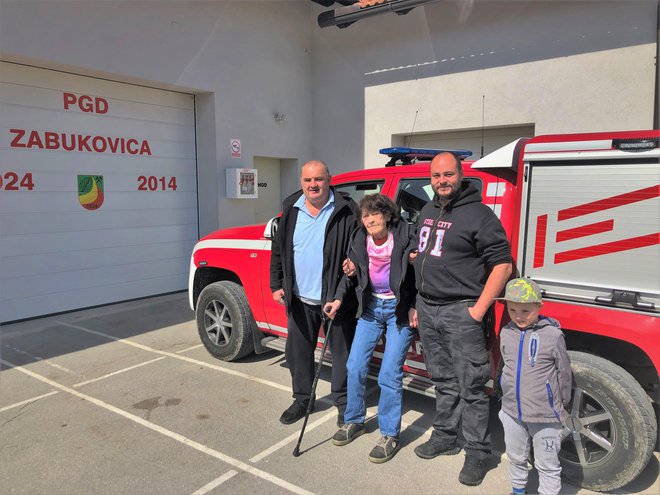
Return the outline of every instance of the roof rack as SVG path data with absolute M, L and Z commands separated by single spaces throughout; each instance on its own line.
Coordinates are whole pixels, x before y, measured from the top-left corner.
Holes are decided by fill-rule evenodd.
M 393 147 L 389 148 L 383 148 L 379 150 L 380 154 L 386 155 L 390 157 L 390 161 L 385 166 L 387 167 L 396 165 L 399 160 L 402 165 L 409 165 L 421 159 L 425 159 L 429 160 L 438 154 L 444 152 L 452 153 L 460 159 L 462 160 L 471 156 L 474 152 L 467 150 L 431 149 L 421 148 L 398 147 Z

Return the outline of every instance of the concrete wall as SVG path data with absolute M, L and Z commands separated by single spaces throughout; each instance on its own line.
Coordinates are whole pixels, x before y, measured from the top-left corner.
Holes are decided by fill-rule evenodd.
M 413 132 L 429 132 L 480 129 L 483 120 L 486 127 L 534 124 L 537 134 L 651 128 L 653 124 L 655 69 L 657 37 L 657 1 L 613 1 L 602 2 L 586 1 L 516 1 L 436 2 L 416 9 L 404 16 L 387 14 L 362 20 L 342 30 L 331 28 L 314 30 L 314 150 L 320 155 L 349 169 L 363 162 L 365 166 L 382 166 L 384 160 L 377 155 L 377 149 L 391 144 L 392 135 Z
M 61 1 L 1 0 L 0 5 L 0 59 L 192 93 L 196 94 L 200 217 L 201 235 L 217 228 L 249 223 L 253 217 L 250 200 L 225 199 L 225 168 L 251 166 L 254 156 L 280 157 L 287 165 L 280 189 L 291 192 L 298 182 L 293 171 L 310 158 L 324 159 L 335 173 L 384 163 L 375 150 L 390 143 L 394 134 L 418 133 L 480 129 L 483 117 L 487 128 L 532 124 L 537 133 L 588 131 L 653 127 L 658 0 L 564 1 L 440 1 L 415 9 L 405 16 L 387 14 L 363 20 L 343 30 L 317 27 L 315 18 L 325 8 L 307 1 Z M 232 159 L 229 153 L 230 138 L 242 139 L 242 159 Z M 274 113 L 286 113 L 284 122 L 275 122 Z M 481 111 L 485 94 L 485 116 Z
M 248 223 L 254 218 L 248 200 L 225 199 L 225 169 L 252 166 L 254 156 L 271 156 L 303 162 L 312 157 L 312 70 L 309 7 L 308 2 L 143 1 L 4 1 L 0 2 L 0 59 L 168 89 L 186 91 L 197 95 L 198 150 L 200 229 L 202 235 L 217 228 Z M 242 158 L 230 158 L 229 145 L 231 137 L 242 139 Z M 273 117 L 276 112 L 286 113 L 286 120 L 279 124 Z

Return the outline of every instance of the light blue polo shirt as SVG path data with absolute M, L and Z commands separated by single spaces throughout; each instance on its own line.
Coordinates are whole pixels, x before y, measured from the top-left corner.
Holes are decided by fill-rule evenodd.
M 295 277 L 293 289 L 294 294 L 307 304 L 321 305 L 323 266 L 323 250 L 327 223 L 334 209 L 334 195 L 331 190 L 328 201 L 319 212 L 316 217 L 312 216 L 306 206 L 304 194 L 299 198 L 293 206 L 299 210 L 293 236 L 293 246 Z

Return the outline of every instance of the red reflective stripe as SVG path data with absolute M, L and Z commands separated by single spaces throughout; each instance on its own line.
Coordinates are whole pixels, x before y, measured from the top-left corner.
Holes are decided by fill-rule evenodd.
M 643 189 L 626 193 L 608 198 L 577 206 L 558 211 L 558 220 L 560 221 L 569 219 L 599 211 L 601 211 L 660 196 L 660 184 Z
M 651 246 L 660 244 L 660 232 L 643 236 L 606 243 L 578 249 L 561 252 L 556 254 L 554 261 L 556 264 L 618 252 L 628 250 Z
M 535 243 L 534 260 L 533 267 L 538 268 L 544 265 L 545 250 L 546 242 L 547 226 L 548 214 L 540 215 L 537 219 L 537 223 Z
M 614 224 L 614 219 L 604 221 L 556 232 L 556 242 L 561 242 L 587 236 L 610 231 L 613 230 Z

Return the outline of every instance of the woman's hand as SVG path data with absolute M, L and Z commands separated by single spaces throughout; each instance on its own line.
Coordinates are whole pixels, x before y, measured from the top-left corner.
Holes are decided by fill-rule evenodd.
M 408 259 L 409 263 L 413 263 L 418 254 L 418 251 L 416 250 L 409 252 L 409 257 Z
M 328 303 L 324 306 L 323 310 L 328 317 L 333 320 L 337 313 L 341 305 L 341 301 L 337 299 L 335 299 L 332 303 Z
M 354 276 L 356 272 L 356 269 L 354 263 L 348 258 L 347 258 L 343 261 L 342 266 L 342 268 L 345 274 L 350 277 Z

